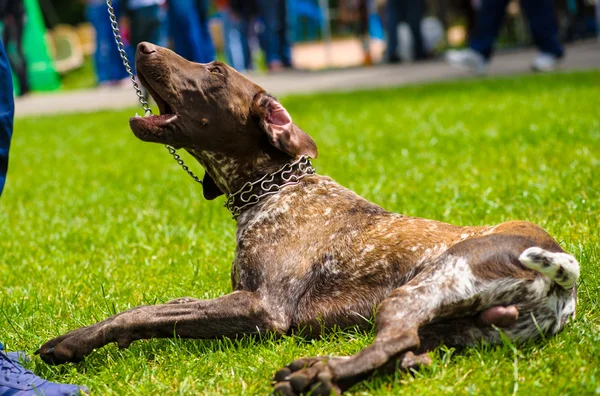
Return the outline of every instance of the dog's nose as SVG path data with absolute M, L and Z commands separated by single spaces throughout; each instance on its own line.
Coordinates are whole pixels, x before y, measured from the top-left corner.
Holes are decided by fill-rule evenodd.
M 140 53 L 148 55 L 157 52 L 156 47 L 152 44 L 148 42 L 140 42 L 142 43 L 138 44 L 137 49 Z

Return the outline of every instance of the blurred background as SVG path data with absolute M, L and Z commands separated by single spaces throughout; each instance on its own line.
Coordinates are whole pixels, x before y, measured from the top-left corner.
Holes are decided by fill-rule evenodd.
M 450 48 L 466 47 L 477 24 L 480 9 L 486 0 L 151 0 L 112 0 L 130 59 L 138 42 L 149 41 L 170 47 L 189 60 L 203 62 L 219 59 L 246 73 L 279 73 L 286 70 L 312 70 L 366 66 L 382 63 L 419 62 L 438 57 Z M 105 0 L 0 0 L 2 38 L 13 67 L 16 95 L 25 95 L 32 91 L 51 91 L 101 87 L 131 86 L 115 45 Z M 599 5 L 597 0 L 558 0 L 552 2 L 559 40 L 564 43 L 598 36 Z M 495 49 L 519 48 L 535 44 L 528 26 L 528 17 L 521 7 L 532 1 L 506 1 L 503 22 L 497 34 Z

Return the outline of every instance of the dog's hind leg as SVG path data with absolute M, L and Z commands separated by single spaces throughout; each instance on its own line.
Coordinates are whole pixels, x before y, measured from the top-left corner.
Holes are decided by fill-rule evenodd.
M 376 319 L 377 333 L 374 343 L 350 358 L 325 358 L 309 360 L 307 368 L 299 368 L 302 362 L 288 366 L 289 375 L 277 376 L 276 392 L 291 394 L 340 392 L 376 372 L 385 372 L 392 366 L 411 367 L 411 362 L 427 363 L 427 357 L 421 353 L 440 342 L 458 345 L 473 345 L 480 341 L 499 342 L 499 333 L 491 325 L 506 326 L 503 330 L 512 339 L 524 339 L 533 338 L 544 332 L 555 333 L 562 325 L 562 321 L 557 322 L 557 317 L 565 316 L 555 310 L 569 312 L 569 308 L 562 309 L 562 296 L 547 295 L 551 289 L 550 282 L 535 272 L 525 268 L 519 259 L 520 254 L 532 247 L 535 242 L 527 238 L 507 235 L 489 235 L 462 241 L 434 260 L 423 264 L 424 270 L 409 282 L 391 293 L 380 305 Z
M 310 392 L 314 394 L 325 394 L 342 392 L 352 385 L 376 372 L 387 372 L 391 366 L 396 365 L 401 368 L 409 368 L 430 362 L 426 355 L 416 353 L 420 346 L 419 328 L 438 318 L 453 317 L 462 309 L 473 304 L 479 291 L 468 263 L 464 258 L 445 254 L 433 263 L 427 269 L 408 283 L 392 292 L 380 305 L 376 318 L 377 333 L 374 343 L 355 355 L 345 358 L 320 358 L 296 361 L 276 375 L 275 393 L 284 394 L 300 394 Z

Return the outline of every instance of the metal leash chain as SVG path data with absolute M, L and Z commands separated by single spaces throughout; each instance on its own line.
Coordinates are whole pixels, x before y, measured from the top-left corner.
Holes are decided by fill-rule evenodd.
M 131 80 L 139 101 L 144 111 L 144 115 L 146 116 L 153 115 L 149 105 L 144 96 L 136 80 L 130 63 L 127 57 L 123 41 L 118 24 L 113 5 L 111 0 L 106 0 L 110 20 L 113 33 L 118 50 L 124 66 Z M 202 185 L 203 183 L 185 164 L 184 162 L 173 147 L 169 145 L 165 145 L 166 148 L 173 157 L 174 159 L 183 169 L 192 178 L 198 183 Z

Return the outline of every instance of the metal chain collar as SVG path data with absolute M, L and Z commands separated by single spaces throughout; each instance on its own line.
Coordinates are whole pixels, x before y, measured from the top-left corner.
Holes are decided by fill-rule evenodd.
M 285 165 L 274 173 L 267 174 L 260 179 L 253 182 L 248 182 L 236 192 L 229 195 L 224 206 L 232 213 L 233 219 L 236 219 L 244 208 L 257 204 L 263 197 L 275 194 L 282 190 L 286 186 L 298 184 L 299 180 L 307 176 L 315 174 L 315 170 L 307 156 L 303 156 L 294 162 Z
M 130 63 L 127 57 L 123 41 L 118 24 L 117 18 L 111 0 L 106 0 L 110 20 L 113 33 L 118 50 L 124 66 L 131 80 L 139 101 L 144 111 L 144 115 L 149 116 L 153 114 L 148 103 L 145 98 L 145 97 L 136 80 Z M 192 178 L 198 183 L 202 185 L 202 181 L 186 166 L 183 160 L 176 152 L 175 148 L 169 145 L 165 145 L 166 148 L 173 157 L 174 159 L 183 169 Z

